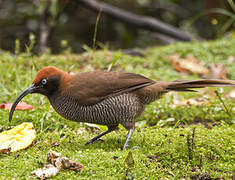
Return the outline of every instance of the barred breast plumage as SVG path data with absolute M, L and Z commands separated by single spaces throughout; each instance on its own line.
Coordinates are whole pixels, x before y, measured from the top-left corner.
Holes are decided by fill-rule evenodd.
M 54 95 L 49 98 L 51 104 L 56 111 L 58 113 L 65 118 L 71 120 L 81 122 L 85 122 L 106 125 L 116 125 L 120 123 L 124 123 L 128 121 L 134 121 L 142 112 L 145 106 L 141 102 L 138 96 L 132 93 L 126 93 L 121 95 L 110 97 L 96 104 L 92 105 L 80 105 L 78 100 L 70 96 L 64 96 Z

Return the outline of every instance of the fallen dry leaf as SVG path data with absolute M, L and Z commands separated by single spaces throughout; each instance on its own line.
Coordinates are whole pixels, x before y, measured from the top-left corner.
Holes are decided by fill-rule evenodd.
M 13 152 L 24 149 L 31 145 L 34 140 L 36 137 L 36 132 L 32 123 L 23 123 L 19 125 L 14 127 L 13 129 L 0 133 L 0 150 L 4 151 L 9 148 L 10 152 Z
M 35 108 L 33 106 L 28 104 L 24 102 L 20 102 L 20 104 L 19 102 L 15 109 L 16 110 L 31 110 Z M 0 105 L 0 109 L 9 110 L 10 110 L 13 104 L 14 103 L 3 103 L 1 104 Z
M 210 70 L 210 74 L 209 77 L 213 79 L 228 79 L 226 76 L 227 73 L 225 65 L 223 63 L 215 64 L 214 63 L 209 66 Z
M 80 171 L 83 170 L 83 165 L 76 162 L 67 158 L 68 157 L 62 157 L 61 154 L 54 151 L 50 150 L 47 156 L 47 158 L 48 162 L 52 164 L 58 168 L 60 169 L 65 168 L 63 169 L 68 169 L 76 171 Z
M 60 153 L 50 150 L 48 154 L 47 155 L 47 161 L 51 164 L 46 165 L 43 169 L 38 169 L 33 171 L 32 174 L 33 175 L 39 178 L 44 179 L 48 178 L 51 176 L 55 175 L 62 169 L 68 169 L 76 171 L 76 172 L 81 171 L 85 168 L 84 167 L 83 165 L 76 162 L 67 158 L 68 157 L 62 157 Z
M 215 64 L 214 63 L 209 66 L 209 68 L 205 67 L 204 66 L 204 65 L 197 60 L 194 56 L 190 55 L 186 56 L 186 58 L 181 58 L 180 55 L 176 54 L 169 56 L 169 58 L 174 69 L 179 72 L 184 73 L 196 74 L 201 75 L 204 77 L 215 79 L 228 79 L 227 77 L 227 73 L 225 65 L 223 63 Z M 230 56 L 229 61 L 231 61 L 232 57 L 231 58 Z
M 41 179 L 45 179 L 57 174 L 59 171 L 60 170 L 51 164 L 49 164 L 47 165 L 41 169 L 34 170 L 31 174 Z
M 173 103 L 171 106 L 173 108 L 180 106 L 193 106 L 191 105 L 198 106 L 210 106 L 210 104 L 207 100 L 207 99 L 202 97 L 200 98 L 196 98 L 186 99 L 182 99 L 174 98 Z
M 0 154 L 9 154 L 10 153 L 10 149 L 0 149 Z
M 230 90 L 228 93 L 226 93 L 225 97 L 235 99 L 235 89 Z
M 207 75 L 209 73 L 209 69 L 203 66 L 194 56 L 190 55 L 189 55 L 185 58 L 181 58 L 180 55 L 176 54 L 172 55 L 169 58 L 174 69 L 179 72 L 184 73 L 196 74 L 203 75 Z

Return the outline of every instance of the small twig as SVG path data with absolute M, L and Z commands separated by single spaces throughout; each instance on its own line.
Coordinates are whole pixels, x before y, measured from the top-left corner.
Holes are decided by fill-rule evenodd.
M 196 127 L 193 128 L 192 137 L 192 141 L 191 139 L 192 145 L 192 152 L 194 149 L 194 143 L 195 131 Z
M 224 108 L 224 111 L 231 117 L 232 117 L 229 111 L 221 97 L 219 92 L 217 90 L 215 91 L 216 95 L 222 104 Z
M 193 154 L 194 148 L 194 144 L 195 130 L 197 128 L 194 127 L 191 135 L 190 132 L 187 136 L 187 141 L 188 151 L 188 155 L 189 161 L 193 160 Z
M 101 15 L 102 9 L 100 9 L 96 19 L 95 29 L 93 39 L 93 52 L 95 50 L 96 46 L 96 42 L 97 32 L 99 20 Z
M 188 134 L 187 137 L 187 142 L 188 152 L 188 156 L 190 162 L 192 159 L 192 149 L 190 141 L 190 134 Z

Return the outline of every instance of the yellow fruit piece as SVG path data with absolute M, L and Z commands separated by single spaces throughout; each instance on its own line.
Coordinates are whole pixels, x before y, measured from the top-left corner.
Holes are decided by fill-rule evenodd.
M 13 152 L 24 149 L 31 145 L 33 141 L 36 137 L 36 132 L 32 123 L 23 123 L 19 125 L 10 130 L 0 133 L 0 150 L 5 149 L 10 149 L 11 152 Z

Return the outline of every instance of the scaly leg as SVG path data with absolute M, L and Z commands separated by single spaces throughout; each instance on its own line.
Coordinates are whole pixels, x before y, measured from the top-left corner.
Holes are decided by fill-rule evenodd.
M 116 128 L 117 130 L 118 125 L 113 125 L 115 126 L 108 126 L 108 130 L 91 139 L 88 141 L 87 141 L 85 145 L 87 145 L 93 143 L 103 136 L 115 130 Z
M 130 139 L 133 133 L 135 128 L 130 128 L 132 129 L 129 129 L 128 135 L 124 145 L 123 148 L 124 151 L 128 146 Z
M 127 148 L 131 137 L 135 129 L 135 122 L 133 121 L 128 121 L 124 123 L 121 124 L 129 131 L 127 137 L 127 138 L 123 147 L 123 150 Z

